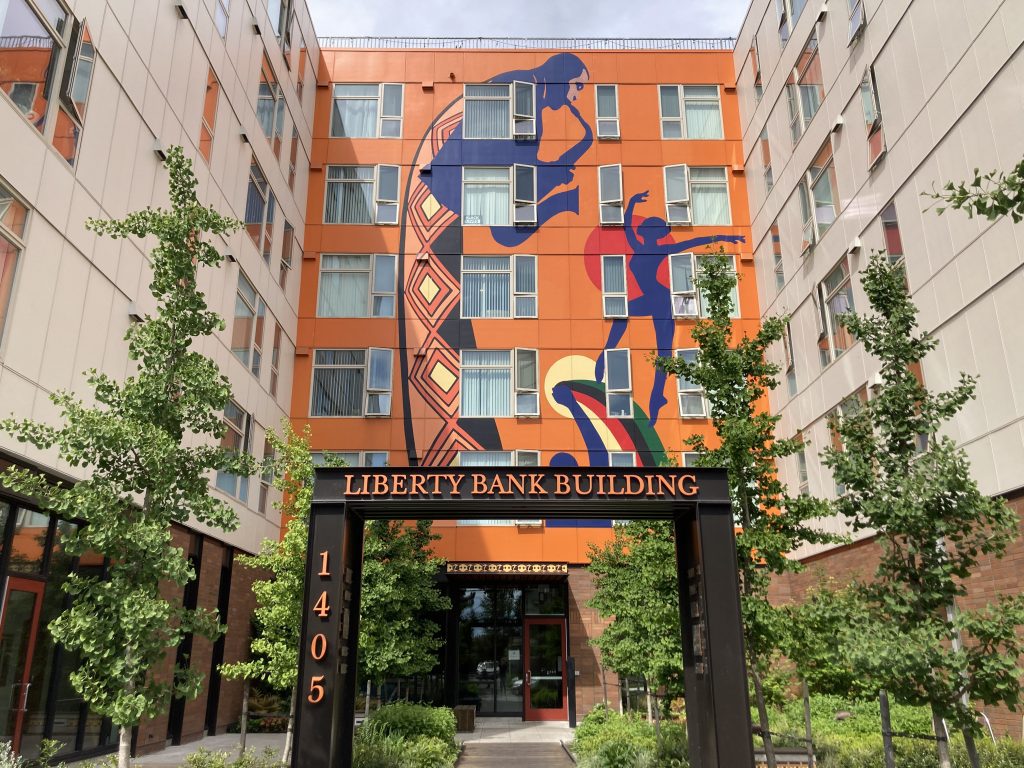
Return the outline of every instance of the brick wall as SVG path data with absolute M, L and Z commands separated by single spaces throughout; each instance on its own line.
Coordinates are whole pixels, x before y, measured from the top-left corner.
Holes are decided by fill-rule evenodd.
M 770 598 L 778 604 L 801 600 L 809 587 L 814 586 L 823 575 L 831 577 L 844 584 L 856 576 L 867 578 L 875 571 L 881 551 L 873 538 L 803 560 L 807 568 L 803 573 L 786 575 L 775 580 L 770 591 Z M 967 583 L 968 593 L 959 604 L 963 609 L 971 610 L 984 607 L 996 595 L 1024 592 L 1024 492 L 1008 498 L 1008 502 L 1018 515 L 1018 538 L 1009 547 L 1005 557 L 1000 560 L 984 557 Z M 980 707 L 982 711 L 988 716 L 997 735 L 1009 735 L 1018 739 L 1024 738 L 1024 720 L 1020 713 L 1014 713 L 1003 707 Z
M 597 637 L 609 622 L 601 619 L 596 611 L 585 604 L 595 595 L 592 575 L 584 567 L 569 567 L 569 608 L 568 612 L 569 638 L 569 652 L 575 659 L 577 673 L 576 680 L 576 698 L 577 716 L 580 721 L 596 704 L 606 701 L 606 693 L 611 706 L 616 706 L 618 693 L 618 677 L 613 671 L 605 669 L 603 686 L 599 650 L 590 644 L 590 640 Z

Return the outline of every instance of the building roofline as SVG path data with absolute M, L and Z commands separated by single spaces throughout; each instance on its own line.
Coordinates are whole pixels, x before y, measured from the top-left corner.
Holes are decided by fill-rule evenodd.
M 527 38 L 499 37 L 393 37 L 350 36 L 346 37 L 317 37 L 320 49 L 427 49 L 504 50 L 596 50 L 631 51 L 732 51 L 737 39 L 733 37 L 698 38 L 621 38 L 531 37 Z

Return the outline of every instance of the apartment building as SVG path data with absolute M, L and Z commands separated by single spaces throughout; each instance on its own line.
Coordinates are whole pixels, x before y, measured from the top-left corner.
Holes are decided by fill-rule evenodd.
M 952 212 L 938 217 L 925 194 L 946 181 L 973 178 L 974 169 L 1012 169 L 1024 152 L 1019 120 L 1024 104 L 1024 14 L 1013 0 L 833 0 L 822 5 L 795 0 L 753 0 L 743 24 L 734 53 L 759 300 L 764 315 L 790 315 L 787 339 L 773 353 L 785 372 L 784 384 L 769 397 L 771 410 L 782 415 L 782 434 L 803 436 L 808 447 L 780 468 L 789 487 L 828 498 L 837 488 L 818 455 L 832 440 L 826 420 L 854 398 L 871 398 L 878 367 L 836 322 L 839 312 L 868 309 L 857 275 L 873 249 L 904 265 L 908 286 L 920 311 L 921 327 L 937 336 L 940 348 L 923 361 L 921 375 L 931 389 L 949 388 L 962 371 L 979 377 L 977 395 L 949 426 L 948 433 L 965 448 L 983 492 L 1006 497 L 1014 508 L 1024 511 L 1024 375 L 1024 347 L 1020 346 L 1023 234 L 1008 218 L 994 223 Z M 794 554 L 815 567 L 777 584 L 780 599 L 799 598 L 821 570 L 840 579 L 871 573 L 878 553 L 868 533 L 859 533 L 851 544 L 838 547 L 806 547 Z M 969 604 L 984 605 L 988 595 L 1022 589 L 1024 546 L 1019 541 L 1002 562 L 985 562 L 970 582 Z M 1021 737 L 1021 718 L 1001 710 L 986 711 L 997 731 Z M 845 533 L 842 520 L 825 520 L 823 526 Z
M 730 41 L 515 41 L 511 51 L 479 41 L 362 40 L 324 40 L 314 128 L 292 406 L 293 420 L 312 427 L 314 450 L 339 453 L 355 466 L 656 466 L 666 461 L 689 462 L 683 440 L 692 433 L 711 434 L 700 388 L 656 374 L 649 356 L 694 353 L 691 329 L 704 307 L 692 280 L 713 239 L 731 259 L 740 278 L 734 302 L 736 322 L 745 331 L 756 329 L 758 316 Z M 603 624 L 585 602 L 593 595 L 587 548 L 611 538 L 611 521 L 437 521 L 437 553 L 448 560 L 446 582 L 455 607 L 446 620 L 439 698 L 450 704 L 475 704 L 479 714 L 565 720 L 571 700 L 580 716 L 615 691 L 615 677 L 602 671 L 591 641 Z M 569 656 L 577 665 L 572 687 L 565 671 Z
M 0 292 L 0 412 L 49 421 L 56 415 L 47 395 L 62 388 L 88 394 L 83 371 L 92 367 L 118 378 L 129 372 L 124 332 L 132 321 L 152 310 L 145 243 L 97 238 L 82 226 L 87 217 L 119 217 L 133 210 L 167 203 L 163 148 L 180 143 L 194 162 L 201 200 L 245 222 L 245 228 L 215 244 L 228 258 L 222 269 L 201 272 L 201 286 L 211 306 L 228 320 L 228 330 L 200 346 L 231 380 L 235 400 L 226 412 L 227 444 L 265 456 L 264 434 L 288 416 L 298 309 L 318 48 L 305 3 L 286 0 L 185 0 L 177 2 L 106 0 L 3 0 L 0 4 Z M 77 524 L 34 509 L 30 502 L 0 490 L 0 571 L 3 575 L 3 614 L 0 629 L 0 735 L 27 756 L 36 755 L 41 738 L 60 739 L 66 755 L 82 756 L 106 750 L 118 737 L 108 721 L 88 711 L 67 680 L 76 661 L 54 645 L 45 627 L 64 604 L 60 584 L 71 570 L 102 572 L 103 562 L 74 562 L 63 553 L 60 540 Z M 208 681 L 199 700 L 172 702 L 169 716 L 142 724 L 135 736 L 137 753 L 219 731 L 238 718 L 241 684 L 220 680 L 215 666 L 247 655 L 252 574 L 233 566 L 235 553 L 254 552 L 263 538 L 278 536 L 279 522 L 271 489 L 263 480 L 220 476 L 213 480 L 210 491 L 231 502 L 239 517 L 239 530 L 229 534 L 193 526 L 174 530 L 174 538 L 191 559 L 199 578 L 181 597 L 188 604 L 218 609 L 229 634 L 214 645 L 198 638 L 177 649 L 177 659 L 203 671 Z M 62 464 L 53 453 L 36 451 L 0 435 L 0 463 L 22 463 L 68 481 L 82 477 L 82 470 Z

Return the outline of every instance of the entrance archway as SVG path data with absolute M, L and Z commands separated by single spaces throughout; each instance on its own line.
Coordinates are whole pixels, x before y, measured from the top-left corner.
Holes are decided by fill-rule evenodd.
M 296 717 L 292 768 L 351 768 L 356 689 L 356 672 L 364 522 L 375 519 L 512 519 L 524 517 L 554 519 L 671 519 L 675 529 L 687 720 L 691 762 L 694 768 L 742 768 L 754 765 L 740 610 L 733 520 L 725 470 L 681 468 L 390 468 L 369 470 L 358 468 L 317 468 L 311 513 L 299 674 L 300 697 Z

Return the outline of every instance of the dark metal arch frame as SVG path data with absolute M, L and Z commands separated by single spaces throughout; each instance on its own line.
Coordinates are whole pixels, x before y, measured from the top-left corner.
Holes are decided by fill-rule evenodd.
M 390 468 L 317 468 L 311 513 L 299 672 L 299 704 L 296 715 L 292 768 L 351 768 L 356 689 L 356 667 L 364 522 L 376 519 L 507 519 L 524 517 L 555 519 L 656 519 L 673 521 L 675 528 L 688 735 L 693 768 L 745 768 L 754 764 L 738 584 L 734 526 L 725 470 L 664 468 Z M 628 476 L 640 477 L 649 491 L 658 475 L 679 482 L 688 477 L 690 496 L 659 497 L 625 493 L 578 498 L 569 482 L 569 493 L 513 494 L 513 498 L 439 492 L 422 498 L 390 493 L 398 476 L 459 478 L 462 492 L 472 488 L 472 476 L 487 478 L 529 476 L 540 477 L 539 486 L 551 491 L 557 478 L 605 475 L 611 491 Z M 379 476 L 389 492 L 345 497 L 345 490 Z M 318 634 L 326 637 L 326 650 L 315 659 L 310 643 Z M 323 617 L 313 610 L 320 599 L 326 600 L 327 612 Z

